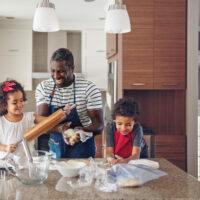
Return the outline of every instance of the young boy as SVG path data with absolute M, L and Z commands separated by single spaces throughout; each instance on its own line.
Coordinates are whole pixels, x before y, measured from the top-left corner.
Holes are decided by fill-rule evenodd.
M 143 131 L 141 126 L 138 121 L 138 117 L 139 113 L 138 108 L 138 103 L 129 98 L 122 98 L 116 102 L 112 115 L 113 121 L 107 124 L 107 135 L 106 140 L 107 144 L 106 151 L 106 156 L 110 165 L 113 165 L 119 163 L 126 163 L 134 159 L 144 158 L 148 158 L 148 147 L 143 138 Z

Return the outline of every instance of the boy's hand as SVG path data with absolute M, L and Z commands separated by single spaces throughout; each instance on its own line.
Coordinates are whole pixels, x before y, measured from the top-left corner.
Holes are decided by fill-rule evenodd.
M 127 163 L 126 159 L 124 159 L 121 157 L 117 155 L 115 155 L 113 159 L 113 157 L 109 157 L 107 158 L 108 164 L 110 167 L 116 164 L 121 163 Z
M 14 153 L 12 152 L 16 151 L 16 145 L 12 144 L 8 145 L 7 145 L 5 150 L 7 151 L 5 152 Z
M 112 166 L 114 161 L 115 161 L 115 158 L 113 157 L 107 157 L 108 166 L 111 167 Z

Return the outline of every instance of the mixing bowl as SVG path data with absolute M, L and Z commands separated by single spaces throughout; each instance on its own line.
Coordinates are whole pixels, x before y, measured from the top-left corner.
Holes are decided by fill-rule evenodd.
M 27 185 L 37 184 L 41 184 L 46 180 L 48 176 L 49 163 L 50 155 L 49 157 L 49 152 L 37 150 L 35 151 L 34 151 L 32 155 L 33 157 L 33 162 L 28 162 L 27 158 L 23 156 L 18 159 L 16 163 L 15 161 L 16 167 L 15 165 L 16 177 L 24 184 L 29 184 Z
M 87 165 L 83 162 L 72 162 L 70 163 L 63 161 L 56 163 L 56 168 L 60 173 L 62 176 L 67 177 L 74 177 L 78 176 L 79 170 Z

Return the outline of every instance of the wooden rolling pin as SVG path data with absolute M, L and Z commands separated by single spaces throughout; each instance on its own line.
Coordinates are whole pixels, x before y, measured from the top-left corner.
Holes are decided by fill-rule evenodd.
M 34 126 L 24 133 L 24 138 L 29 142 L 35 139 L 41 135 L 45 132 L 52 128 L 58 124 L 66 118 L 65 110 L 64 112 L 61 108 L 54 113 L 49 116 L 41 122 Z

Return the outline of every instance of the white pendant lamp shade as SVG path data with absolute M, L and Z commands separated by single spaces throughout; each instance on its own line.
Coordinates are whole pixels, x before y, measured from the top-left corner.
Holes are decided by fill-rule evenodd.
M 39 4 L 38 5 L 35 12 L 33 23 L 33 30 L 39 32 L 54 32 L 59 30 L 59 24 L 57 16 L 55 12 L 55 8 L 54 4 L 51 3 L 47 0 L 43 0 L 43 2 Z
M 104 27 L 105 32 L 110 33 L 126 33 L 131 31 L 131 26 L 129 17 L 128 13 L 126 9 L 126 6 L 121 4 L 112 4 L 111 6 L 110 4 L 107 14 L 105 24 L 105 29 Z

